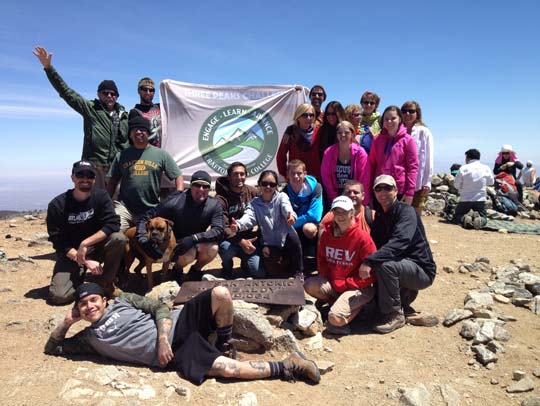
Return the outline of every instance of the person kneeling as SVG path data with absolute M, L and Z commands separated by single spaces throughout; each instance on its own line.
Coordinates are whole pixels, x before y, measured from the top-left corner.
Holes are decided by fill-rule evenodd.
M 359 274 L 359 268 L 366 257 L 376 251 L 375 245 L 368 233 L 360 228 L 359 223 L 354 221 L 354 206 L 352 200 L 345 196 L 338 196 L 332 202 L 331 209 L 334 217 L 332 222 L 326 224 L 320 238 L 318 253 L 318 266 L 319 276 L 309 278 L 304 285 L 306 292 L 319 300 L 332 303 L 328 317 L 327 331 L 333 334 L 347 335 L 351 332 L 348 324 L 356 317 L 364 305 L 373 299 L 375 291 L 374 285 L 375 277 L 373 273 Z
M 201 384 L 207 376 L 212 376 L 241 379 L 258 379 L 270 377 L 278 377 L 285 380 L 299 379 L 315 383 L 320 382 L 320 373 L 315 363 L 296 351 L 282 362 L 240 361 L 224 356 L 223 352 L 231 349 L 231 339 L 233 319 L 233 305 L 230 291 L 224 287 L 216 287 L 200 294 L 192 299 L 181 309 L 170 311 L 166 304 L 138 295 L 122 293 L 109 307 L 103 289 L 95 283 L 85 283 L 76 288 L 76 305 L 69 310 L 64 319 L 51 334 L 43 352 L 50 355 L 98 354 L 115 360 L 162 368 L 171 367 L 194 384 Z M 64 338 L 70 327 L 82 319 L 92 324 L 70 338 Z M 214 330 L 218 333 L 215 347 L 206 340 Z M 106 328 L 113 323 L 115 328 Z
M 397 187 L 394 177 L 387 175 L 380 175 L 375 179 L 373 188 L 375 196 L 383 210 L 377 212 L 371 231 L 371 235 L 377 247 L 377 251 L 367 257 L 360 268 L 360 272 L 375 272 L 378 280 L 377 284 L 379 309 L 384 317 L 372 328 L 377 332 L 383 334 L 389 333 L 404 326 L 406 321 L 405 317 L 414 317 L 419 315 L 410 304 L 416 299 L 419 290 L 425 289 L 432 285 L 436 274 L 436 267 L 421 218 L 412 206 L 397 200 Z

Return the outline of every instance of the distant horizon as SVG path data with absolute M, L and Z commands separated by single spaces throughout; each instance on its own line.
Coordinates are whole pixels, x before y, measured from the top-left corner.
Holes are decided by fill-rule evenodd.
M 47 173 L 34 174 L 28 173 L 18 173 L 9 175 L 4 174 L 0 175 L 0 210 L 22 212 L 36 210 L 45 210 L 50 200 L 61 193 L 72 187 L 69 171 L 66 173 L 58 171 L 52 171 Z M 454 163 L 464 164 L 464 162 L 459 162 L 437 163 L 436 161 L 435 166 L 434 174 L 450 173 L 449 167 Z M 481 161 L 491 167 L 494 163 L 482 160 Z

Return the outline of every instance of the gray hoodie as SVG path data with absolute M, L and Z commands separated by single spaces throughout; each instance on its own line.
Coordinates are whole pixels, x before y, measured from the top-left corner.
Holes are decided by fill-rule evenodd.
M 262 246 L 274 246 L 283 247 L 287 235 L 292 226 L 287 225 L 287 217 L 290 212 L 296 221 L 297 216 L 292 207 L 289 198 L 286 193 L 280 192 L 275 192 L 270 202 L 266 202 L 260 197 L 254 198 L 247 207 L 242 217 L 237 222 L 240 231 L 250 229 L 258 224 L 262 238 Z

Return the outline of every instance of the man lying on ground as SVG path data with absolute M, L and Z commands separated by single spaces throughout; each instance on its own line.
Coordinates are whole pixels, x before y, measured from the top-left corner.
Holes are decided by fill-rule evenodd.
M 160 302 L 134 294 L 122 293 L 109 307 L 103 289 L 95 283 L 85 283 L 76 288 L 76 305 L 69 310 L 64 319 L 51 334 L 43 352 L 50 355 L 97 354 L 120 361 L 162 368 L 171 367 L 194 384 L 201 384 L 207 376 L 243 379 L 279 378 L 285 380 L 299 379 L 315 383 L 320 382 L 320 374 L 316 365 L 299 353 L 293 353 L 282 362 L 240 361 L 224 356 L 224 352 L 234 353 L 231 343 L 233 319 L 233 304 L 229 290 L 224 287 L 216 287 L 200 294 L 191 300 L 181 309 L 170 311 L 168 307 Z M 92 324 L 70 338 L 64 338 L 70 327 L 82 319 Z M 206 339 L 214 330 L 218 334 L 215 346 Z

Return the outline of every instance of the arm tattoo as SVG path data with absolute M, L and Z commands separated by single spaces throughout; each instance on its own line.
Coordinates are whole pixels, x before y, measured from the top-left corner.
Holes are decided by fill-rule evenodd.
M 64 339 L 67 333 L 70 328 L 70 324 L 69 326 L 65 321 L 61 323 L 60 323 L 51 334 L 51 337 L 56 340 L 60 340 L 60 341 Z
M 158 337 L 162 335 L 168 336 L 171 330 L 172 324 L 172 320 L 168 318 L 158 319 L 157 321 Z

